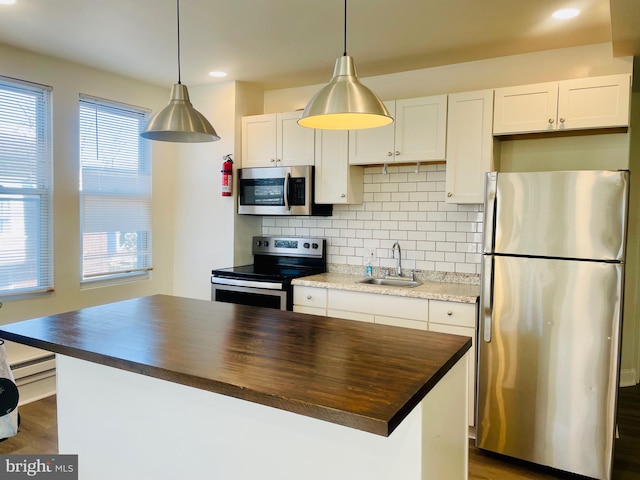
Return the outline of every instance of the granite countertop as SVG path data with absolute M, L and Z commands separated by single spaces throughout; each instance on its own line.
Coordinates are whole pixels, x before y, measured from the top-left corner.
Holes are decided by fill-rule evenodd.
M 470 337 L 414 330 L 371 323 L 356 322 L 299 313 L 163 295 L 153 295 L 0 326 L 0 337 L 64 355 L 281 409 L 381 435 L 387 437 L 471 347 Z
M 293 285 L 336 289 L 379 294 L 447 301 L 466 303 L 475 303 L 480 293 L 480 286 L 476 284 L 471 284 L 423 281 L 422 285 L 415 287 L 399 287 L 365 284 L 357 282 L 367 277 L 357 275 L 338 273 L 325 273 L 316 275 L 298 278 L 292 281 Z

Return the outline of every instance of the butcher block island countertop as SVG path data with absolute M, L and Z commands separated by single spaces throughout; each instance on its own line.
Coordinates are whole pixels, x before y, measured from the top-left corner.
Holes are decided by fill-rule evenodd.
M 386 437 L 390 435 L 464 355 L 471 346 L 470 338 L 259 308 L 162 295 L 153 295 L 0 326 L 0 337 L 60 354 L 59 365 L 80 360 L 82 365 L 99 365 L 108 376 L 117 371 L 130 372 L 143 383 L 142 376 L 271 407 Z M 59 402 L 64 401 L 65 377 L 63 367 L 59 367 L 58 390 Z

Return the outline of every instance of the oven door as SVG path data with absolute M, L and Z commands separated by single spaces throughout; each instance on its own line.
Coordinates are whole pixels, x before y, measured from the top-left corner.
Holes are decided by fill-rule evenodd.
M 221 302 L 238 304 L 252 306 L 272 308 L 282 310 L 288 310 L 287 297 L 288 293 L 286 290 L 266 288 L 261 288 L 260 282 L 245 282 L 256 286 L 248 286 L 234 285 L 215 283 L 212 278 L 211 296 L 211 300 Z M 229 279 L 223 279 L 227 284 Z

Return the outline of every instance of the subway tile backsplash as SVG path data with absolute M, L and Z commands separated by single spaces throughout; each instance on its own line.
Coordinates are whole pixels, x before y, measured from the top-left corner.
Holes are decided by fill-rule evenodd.
M 267 235 L 314 236 L 327 238 L 327 251 L 330 270 L 345 270 L 363 274 L 370 252 L 374 254 L 373 264 L 377 275 L 380 268 L 395 268 L 397 261 L 391 258 L 391 247 L 397 240 L 402 250 L 402 268 L 406 275 L 413 269 L 426 273 L 480 274 L 483 210 L 482 204 L 458 205 L 445 203 L 445 164 L 426 164 L 420 165 L 389 166 L 385 175 L 379 166 L 365 168 L 364 183 L 364 203 L 360 205 L 335 205 L 332 217 L 262 217 L 262 234 Z

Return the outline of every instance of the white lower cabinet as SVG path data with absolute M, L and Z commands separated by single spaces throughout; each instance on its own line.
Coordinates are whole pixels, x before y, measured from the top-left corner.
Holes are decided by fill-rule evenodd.
M 293 309 L 294 312 L 304 313 L 318 315 L 327 316 L 327 289 L 321 288 L 302 286 L 294 286 Z
M 472 337 L 472 347 L 470 352 L 469 375 L 469 403 L 468 407 L 469 411 L 469 426 L 475 426 L 475 413 L 476 355 L 476 304 L 429 300 L 429 331 Z
M 476 344 L 476 326 L 477 308 L 476 304 L 387 295 L 343 290 L 301 286 L 294 286 L 294 311 L 338 318 L 396 326 L 471 337 L 472 341 L 472 348 L 470 352 L 469 377 L 469 425 L 474 426 L 475 422 Z

